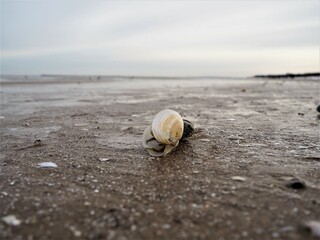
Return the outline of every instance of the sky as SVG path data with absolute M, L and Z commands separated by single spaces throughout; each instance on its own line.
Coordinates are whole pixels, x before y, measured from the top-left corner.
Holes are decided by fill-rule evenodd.
M 8 0 L 1 0 L 1 74 L 71 74 L 167 76 L 249 76 L 257 74 L 267 74 L 311 72 L 320 71 L 320 0 L 243 0 L 173 1 L 102 1 L 94 0 L 90 1 Z

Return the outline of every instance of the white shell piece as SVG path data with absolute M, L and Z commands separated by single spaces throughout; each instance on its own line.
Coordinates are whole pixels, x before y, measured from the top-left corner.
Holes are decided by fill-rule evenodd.
M 39 163 L 38 166 L 38 167 L 43 168 L 56 168 L 57 166 L 55 163 L 51 162 L 41 162 L 43 163 Z
M 164 151 L 165 147 L 164 144 L 160 143 L 156 140 L 152 134 L 151 129 L 151 125 L 144 130 L 143 137 L 143 147 L 148 151 L 150 155 L 156 157 L 160 157 L 164 155 Z
M 19 226 L 21 224 L 21 220 L 17 219 L 18 218 L 14 215 L 9 215 L 2 218 L 3 223 L 4 222 L 8 225 L 15 226 Z

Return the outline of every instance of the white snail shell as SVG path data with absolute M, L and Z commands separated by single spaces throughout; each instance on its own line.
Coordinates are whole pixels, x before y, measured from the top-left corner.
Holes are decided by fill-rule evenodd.
M 152 123 L 151 130 L 153 135 L 156 139 L 159 142 L 165 144 L 175 145 L 181 138 L 183 134 L 184 126 L 183 120 L 179 113 L 169 109 L 165 109 L 161 111 L 160 111 L 155 117 Z
M 157 114 L 153 120 L 152 125 L 146 128 L 143 134 L 143 147 L 153 156 L 159 157 L 160 156 L 165 156 L 177 147 L 181 138 L 182 138 L 184 129 L 184 124 L 183 120 L 179 114 L 179 113 L 169 109 L 164 109 Z

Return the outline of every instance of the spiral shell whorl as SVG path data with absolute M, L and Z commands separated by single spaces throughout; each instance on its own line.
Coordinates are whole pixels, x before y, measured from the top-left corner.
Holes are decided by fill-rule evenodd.
M 183 134 L 184 126 L 183 120 L 179 113 L 169 109 L 164 109 L 156 115 L 152 123 L 152 131 L 153 135 L 156 139 L 158 141 L 164 144 L 176 144 L 181 138 Z

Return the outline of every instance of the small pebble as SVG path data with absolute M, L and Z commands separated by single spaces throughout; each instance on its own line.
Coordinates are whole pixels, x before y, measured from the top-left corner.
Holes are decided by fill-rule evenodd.
M 4 221 L 7 225 L 12 226 L 19 226 L 21 223 L 22 222 L 18 219 L 17 219 L 15 215 L 9 215 L 2 218 L 3 223 Z
M 82 234 L 81 231 L 77 230 L 74 226 L 71 226 L 70 229 L 73 233 L 75 237 L 81 237 Z
M 40 146 L 42 144 L 41 139 L 38 139 L 34 141 L 34 146 Z
M 163 229 L 170 229 L 171 227 L 171 225 L 169 224 L 165 224 L 161 227 L 163 227 Z
M 302 181 L 298 179 L 292 179 L 285 185 L 289 188 L 296 189 L 304 189 L 306 188 L 306 184 Z
M 147 209 L 147 213 L 153 213 L 154 211 L 154 209 Z
M 320 112 L 320 105 L 317 106 L 317 111 Z
M 302 116 L 306 114 L 303 113 L 300 113 L 299 111 L 298 115 Z
M 57 166 L 55 163 L 51 162 L 41 162 L 43 163 L 39 163 L 38 166 L 38 167 L 43 168 L 56 168 Z

